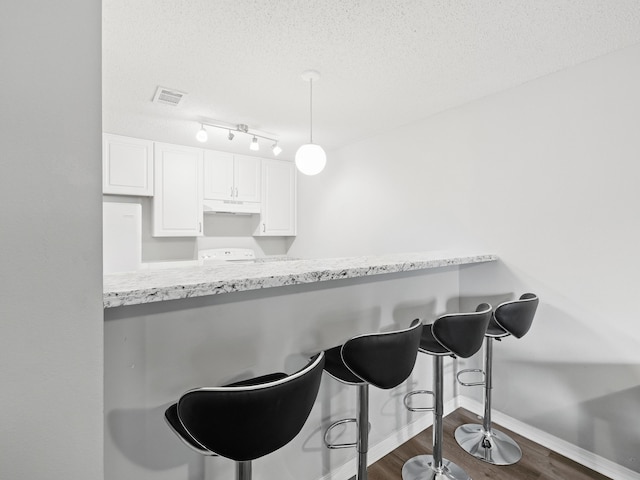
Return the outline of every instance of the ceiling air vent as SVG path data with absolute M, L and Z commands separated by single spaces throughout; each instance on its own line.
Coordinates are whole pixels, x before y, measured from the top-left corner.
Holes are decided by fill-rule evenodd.
M 158 87 L 152 101 L 153 103 L 166 104 L 164 105 L 178 106 L 186 94 L 186 93 L 175 90 L 173 90 L 163 87 Z

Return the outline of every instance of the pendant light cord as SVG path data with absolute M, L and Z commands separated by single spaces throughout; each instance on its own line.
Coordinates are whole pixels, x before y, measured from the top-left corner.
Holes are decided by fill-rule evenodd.
M 313 133 L 312 120 L 312 108 L 313 102 L 312 104 L 313 86 L 313 79 L 309 78 L 310 88 L 310 141 L 311 145 L 313 142 L 312 131 Z

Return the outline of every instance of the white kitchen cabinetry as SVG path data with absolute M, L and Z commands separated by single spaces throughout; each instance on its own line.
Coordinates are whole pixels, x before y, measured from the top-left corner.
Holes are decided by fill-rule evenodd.
M 153 141 L 104 133 L 103 138 L 103 194 L 144 196 L 153 196 Z
M 203 149 L 162 143 L 154 143 L 155 194 L 153 200 L 153 236 L 159 237 L 196 236 L 201 236 L 203 220 L 202 189 Z
M 296 217 L 297 213 L 296 200 L 297 195 L 296 172 L 294 163 L 280 160 L 262 159 L 262 205 L 259 223 L 254 233 L 255 236 L 295 236 L 297 225 Z
M 260 193 L 261 181 L 261 158 L 254 157 L 210 150 L 204 150 L 204 198 L 207 209 L 219 209 L 219 211 L 234 211 L 234 206 L 243 206 L 248 207 L 250 211 L 259 212 L 261 197 Z

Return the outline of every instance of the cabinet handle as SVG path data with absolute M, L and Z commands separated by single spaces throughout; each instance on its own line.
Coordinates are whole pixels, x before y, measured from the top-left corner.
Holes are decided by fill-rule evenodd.
M 230 191 L 230 196 L 233 197 L 234 195 L 234 188 L 232 185 Z
M 202 233 L 202 222 L 199 222 L 199 233 Z
M 238 196 L 238 189 L 236 186 L 235 191 L 235 195 L 237 199 Z
M 266 231 L 266 226 L 264 222 L 263 224 L 263 233 L 267 232 Z

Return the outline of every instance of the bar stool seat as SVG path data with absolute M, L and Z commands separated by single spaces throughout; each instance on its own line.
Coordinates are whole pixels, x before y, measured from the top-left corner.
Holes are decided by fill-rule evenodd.
M 433 356 L 433 391 L 421 390 L 410 392 L 405 397 L 405 405 L 411 411 L 434 411 L 433 434 L 433 455 L 421 455 L 411 458 L 402 466 L 402 480 L 470 480 L 468 474 L 460 467 L 454 463 L 442 457 L 443 429 L 443 357 L 448 356 L 455 356 L 467 358 L 476 353 L 481 347 L 491 314 L 491 306 L 485 303 L 478 305 L 475 312 L 467 313 L 448 314 L 438 317 L 433 324 L 423 326 L 419 351 Z M 427 408 L 417 408 L 410 405 L 410 400 L 413 396 L 422 393 L 432 394 L 434 398 L 434 406 Z
M 165 419 L 168 425 L 187 446 L 202 455 L 226 457 L 236 462 L 236 479 L 241 480 L 251 480 L 251 461 L 267 455 L 289 443 L 302 429 L 313 407 L 319 390 L 324 364 L 324 352 L 313 357 L 305 367 L 293 374 L 275 373 L 221 387 L 204 387 L 191 390 L 183 394 L 178 401 L 166 410 Z
M 325 366 L 324 368 L 326 372 L 343 383 L 348 384 L 357 385 L 367 383 L 351 371 L 344 362 L 341 355 L 342 345 L 340 345 L 325 351 Z
M 326 430 L 324 438 L 326 447 L 332 449 L 356 447 L 358 454 L 356 479 L 367 480 L 367 463 L 369 426 L 368 411 L 369 384 L 384 390 L 394 388 L 406 380 L 413 370 L 419 347 L 422 323 L 416 318 L 407 329 L 362 335 L 351 338 L 343 344 L 325 351 L 325 372 L 340 382 L 358 387 L 357 413 L 355 418 L 342 419 L 335 422 Z M 334 443 L 329 440 L 330 433 L 336 426 L 355 421 L 357 428 L 357 441 L 349 443 Z
M 422 332 L 420 345 L 419 352 L 433 355 L 450 356 L 454 356 L 451 350 L 445 347 L 437 340 L 435 336 L 431 325 L 426 325 Z
M 519 461 L 522 456 L 521 449 L 513 439 L 504 433 L 492 428 L 491 421 L 491 406 L 493 382 L 492 377 L 493 351 L 493 340 L 499 340 L 511 335 L 517 338 L 522 338 L 530 329 L 539 301 L 538 297 L 532 293 L 525 293 L 517 300 L 505 302 L 497 306 L 491 318 L 486 334 L 484 369 L 469 369 L 461 370 L 457 375 L 458 382 L 464 386 L 484 386 L 484 411 L 483 424 L 466 424 L 457 428 L 454 434 L 456 441 L 466 452 L 481 460 L 494 465 L 510 465 Z M 461 380 L 461 376 L 473 372 L 483 374 L 483 380 L 476 382 L 465 382 Z

